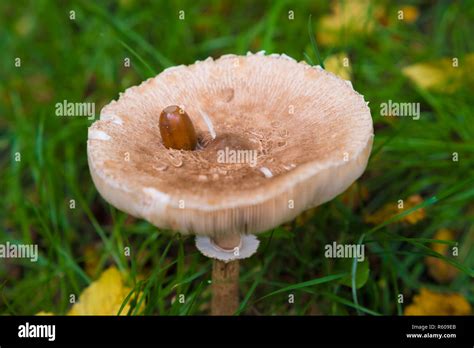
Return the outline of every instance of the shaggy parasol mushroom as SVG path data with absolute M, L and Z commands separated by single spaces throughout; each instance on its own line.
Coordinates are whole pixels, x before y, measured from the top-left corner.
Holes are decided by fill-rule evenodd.
M 167 69 L 157 76 L 125 91 L 117 101 L 113 101 L 102 109 L 100 118 L 88 130 L 88 157 L 91 174 L 97 189 L 106 200 L 119 209 L 162 228 L 174 230 L 186 235 L 195 234 L 198 249 L 207 256 L 214 257 L 211 314 L 234 314 L 238 304 L 238 259 L 251 256 L 259 246 L 254 234 L 268 230 L 294 218 L 303 211 L 328 201 L 348 188 L 365 170 L 373 140 L 373 126 L 369 108 L 361 95 L 354 91 L 351 84 L 320 68 L 297 62 L 289 56 L 259 53 L 245 56 L 226 55 L 216 60 L 209 58 L 189 66 L 178 66 Z M 177 142 L 187 144 L 185 149 L 176 149 L 171 140 L 165 140 L 169 136 L 179 138 Z M 196 141 L 191 139 L 194 128 Z

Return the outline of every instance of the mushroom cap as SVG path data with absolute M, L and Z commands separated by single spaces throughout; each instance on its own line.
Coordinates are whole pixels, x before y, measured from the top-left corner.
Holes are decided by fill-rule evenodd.
M 263 232 L 292 219 L 305 210 L 330 200 L 348 188 L 365 170 L 373 142 L 373 126 L 370 110 L 361 95 L 354 91 L 351 84 L 320 68 L 297 62 L 285 55 L 259 53 L 245 56 L 225 55 L 216 60 L 209 58 L 191 65 L 172 67 L 121 94 L 119 99 L 108 104 L 101 111 L 100 118 L 89 127 L 87 144 L 89 168 L 95 185 L 102 196 L 115 207 L 134 216 L 145 219 L 158 227 L 188 234 L 216 236 L 221 234 Z M 179 105 L 186 111 L 193 123 L 202 148 L 194 151 L 168 149 L 163 146 L 158 124 L 161 111 L 169 105 Z

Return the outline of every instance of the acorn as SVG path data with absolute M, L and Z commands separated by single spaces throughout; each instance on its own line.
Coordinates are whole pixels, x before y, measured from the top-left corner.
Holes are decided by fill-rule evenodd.
M 172 105 L 165 108 L 161 113 L 159 121 L 159 127 L 161 136 L 165 147 L 180 150 L 194 150 L 197 145 L 197 135 L 193 124 L 187 113 L 181 108 L 175 105 Z

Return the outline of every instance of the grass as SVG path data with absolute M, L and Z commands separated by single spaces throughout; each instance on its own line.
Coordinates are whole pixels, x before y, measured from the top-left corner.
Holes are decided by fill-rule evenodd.
M 127 299 L 139 304 L 127 314 L 136 314 L 142 302 L 145 314 L 179 315 L 208 313 L 209 307 L 211 262 L 196 251 L 192 238 L 183 238 L 126 215 L 107 204 L 99 195 L 91 180 L 87 164 L 86 148 L 87 128 L 92 122 L 83 117 L 54 117 L 55 103 L 65 100 L 96 102 L 96 112 L 125 89 L 175 64 L 189 64 L 207 57 L 265 49 L 270 53 L 284 53 L 299 60 L 308 59 L 316 64 L 335 52 L 344 52 L 350 57 L 354 86 L 370 103 L 376 134 L 373 152 L 366 172 L 358 181 L 369 190 L 365 203 L 354 208 L 339 197 L 296 220 L 261 235 L 260 253 L 241 263 L 241 314 L 400 315 L 407 303 L 401 304 L 395 300 L 402 293 L 407 301 L 423 287 L 439 291 L 460 292 L 474 305 L 473 267 L 474 217 L 474 123 L 472 113 L 472 90 L 467 85 L 452 94 L 435 93 L 415 87 L 401 74 L 401 68 L 414 63 L 444 57 L 461 57 L 474 50 L 473 34 L 474 7 L 469 1 L 439 2 L 409 1 L 420 9 L 420 16 L 415 23 L 378 23 L 364 34 L 354 36 L 345 31 L 333 45 L 318 44 L 307 32 L 316 32 L 322 16 L 331 12 L 327 1 L 238 1 L 160 1 L 146 7 L 133 0 L 114 2 L 79 1 L 69 5 L 45 0 L 1 3 L 0 49 L 2 53 L 0 96 L 0 242 L 37 243 L 41 252 L 37 263 L 16 259 L 0 259 L 0 314 L 34 314 L 42 310 L 64 313 L 70 308 L 69 294 L 79 295 L 107 266 L 114 265 L 128 275 L 131 291 Z M 439 284 L 429 277 L 424 260 L 427 255 L 446 258 L 430 249 L 434 233 L 441 228 L 455 230 L 462 260 L 447 260 L 460 271 L 458 277 L 450 284 Z M 367 281 L 357 289 L 357 262 L 340 265 L 336 260 L 323 257 L 325 245 L 334 242 L 353 243 L 365 240 L 370 266 Z M 399 221 L 409 210 L 376 226 L 365 223 L 363 216 L 414 194 L 422 195 L 424 202 L 411 210 L 425 209 L 427 217 L 413 226 Z M 388 100 L 421 103 L 421 120 L 381 118 L 379 105 Z M 94 249 L 98 260 L 95 272 L 87 272 L 87 248 Z M 395 16 L 399 5 L 380 2 L 390 16 Z M 343 285 L 340 278 L 350 275 L 352 286 Z M 123 67 L 124 58 L 131 58 L 131 68 Z M 175 297 L 184 293 L 186 300 L 182 305 Z M 185 10 L 185 21 L 178 20 L 179 10 Z M 451 161 L 453 151 L 459 154 L 459 162 Z M 14 67 L 16 57 L 21 57 L 21 67 Z M 296 295 L 294 303 L 288 303 L 288 294 Z M 289 10 L 294 11 L 295 20 L 288 20 Z M 126 247 L 130 247 L 131 257 L 123 255 Z M 69 20 L 71 10 L 75 11 L 76 20 Z

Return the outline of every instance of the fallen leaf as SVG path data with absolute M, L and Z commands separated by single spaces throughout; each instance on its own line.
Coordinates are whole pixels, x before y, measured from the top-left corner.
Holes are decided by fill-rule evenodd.
M 463 60 L 456 62 L 455 58 L 445 58 L 437 60 L 419 63 L 402 68 L 402 73 L 416 85 L 422 89 L 443 93 L 453 93 L 463 85 L 468 79 L 471 74 L 470 70 L 474 63 L 474 54 L 472 53 L 465 56 Z
M 436 293 L 424 288 L 422 288 L 419 294 L 414 296 L 412 304 L 408 305 L 405 309 L 404 313 L 408 316 L 433 315 L 442 315 L 446 316 L 457 315 L 471 315 L 472 312 L 472 308 L 468 301 L 460 294 L 456 293 Z
M 327 57 L 324 61 L 325 69 L 337 75 L 345 80 L 351 80 L 352 69 L 349 63 L 349 58 L 345 53 L 341 52 L 342 53 L 335 54 Z
M 354 0 L 350 1 L 333 1 L 332 14 L 321 17 L 318 24 L 317 35 L 317 42 L 323 45 L 332 45 L 337 43 L 341 38 L 343 34 L 346 38 L 360 35 L 366 33 L 370 33 L 374 28 L 377 21 L 382 21 L 385 16 L 385 11 L 382 6 L 376 5 L 371 0 Z
M 124 279 L 122 275 L 115 267 L 111 267 L 102 273 L 98 280 L 94 282 L 88 287 L 83 292 L 80 296 L 79 301 L 75 303 L 67 315 L 117 315 L 123 302 L 132 289 L 124 285 Z M 127 315 L 130 308 L 130 300 L 124 307 L 120 315 Z M 136 296 L 132 296 L 132 298 L 137 298 Z
M 435 280 L 439 283 L 447 283 L 453 280 L 458 274 L 458 269 L 453 266 L 445 261 L 439 258 L 435 257 L 425 257 L 425 263 L 428 269 L 428 274 Z M 433 237 L 433 239 L 448 241 L 454 241 L 454 234 L 451 230 L 445 229 L 440 229 Z M 446 244 L 436 243 L 431 243 L 431 249 L 436 252 L 447 257 L 450 246 Z
M 399 209 L 398 207 L 398 203 L 386 203 L 383 207 L 372 214 L 364 215 L 364 221 L 371 224 L 378 225 L 399 214 L 418 205 L 424 201 L 420 195 L 411 195 L 404 203 L 403 208 Z M 415 224 L 424 219 L 426 215 L 424 208 L 420 208 L 403 217 L 400 221 L 405 222 L 411 224 Z

